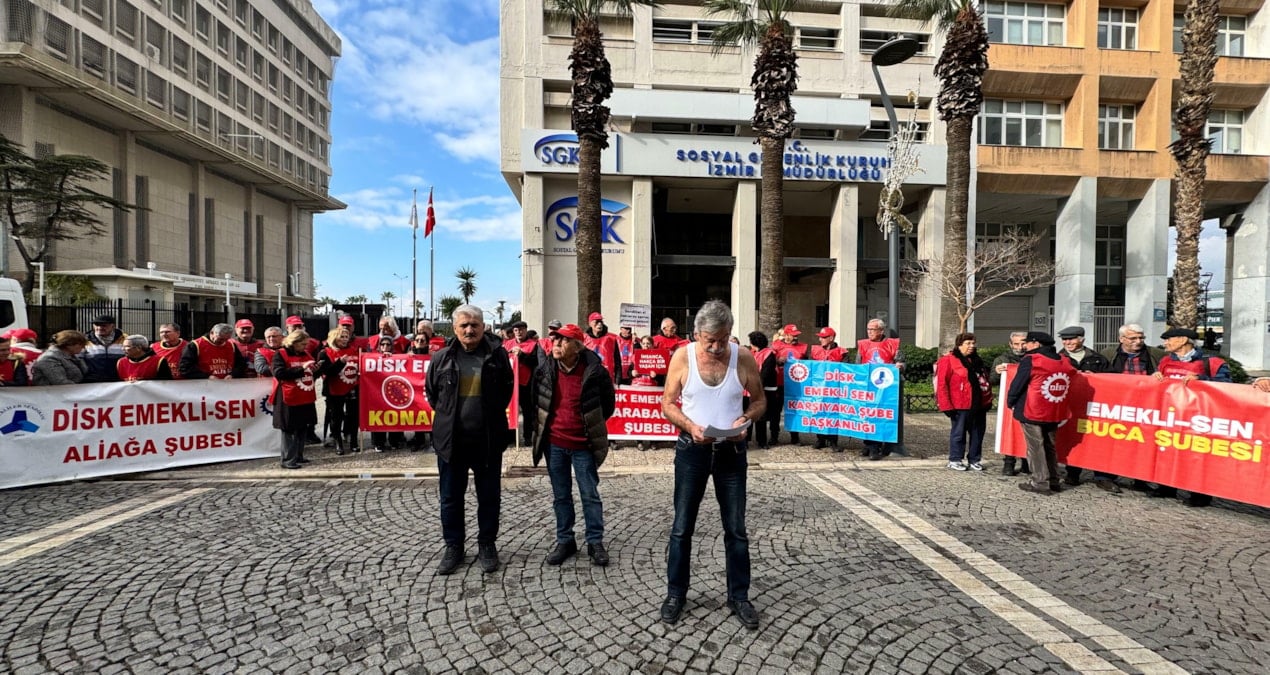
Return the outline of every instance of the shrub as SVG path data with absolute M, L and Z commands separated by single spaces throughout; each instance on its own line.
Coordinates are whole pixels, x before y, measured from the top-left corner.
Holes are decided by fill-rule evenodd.
M 938 348 L 922 348 L 907 344 L 901 344 L 901 352 L 905 359 L 904 378 L 907 382 L 931 382 L 933 375 L 934 366 L 940 356 Z

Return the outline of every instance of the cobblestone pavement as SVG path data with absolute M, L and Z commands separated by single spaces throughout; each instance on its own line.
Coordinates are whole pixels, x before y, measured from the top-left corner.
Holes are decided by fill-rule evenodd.
M 1049 498 L 1024 493 L 1005 477 L 922 467 L 875 471 L 879 463 L 843 461 L 832 464 L 773 462 L 750 473 L 748 510 L 754 578 L 751 596 L 763 616 L 758 631 L 747 630 L 726 612 L 721 529 L 711 495 L 703 505 L 693 552 L 693 584 L 684 618 L 668 627 L 656 615 L 665 590 L 664 552 L 670 524 L 672 476 L 655 466 L 602 480 L 612 566 L 596 568 L 582 555 L 557 568 L 543 564 L 553 539 L 550 487 L 543 475 L 505 479 L 499 571 L 483 576 L 469 541 L 468 562 L 454 577 L 433 577 L 440 550 L 435 479 L 223 480 L 187 473 L 182 480 L 99 481 L 0 492 L 0 670 L 11 672 L 714 672 L 939 673 L 1130 672 L 1263 673 L 1270 660 L 1270 512 L 1226 503 L 1199 511 L 1132 492 L 1113 497 L 1086 485 Z M 469 497 L 469 532 L 475 532 L 473 498 Z

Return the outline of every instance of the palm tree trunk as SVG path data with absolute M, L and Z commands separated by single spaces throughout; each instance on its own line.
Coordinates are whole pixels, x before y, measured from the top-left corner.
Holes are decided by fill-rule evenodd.
M 783 177 L 783 161 L 784 141 L 779 138 L 761 137 L 760 142 L 762 157 L 760 232 L 762 249 L 761 258 L 758 328 L 768 334 L 774 334 L 783 324 L 784 289 L 786 276 L 784 266 Z
M 594 139 L 579 135 L 578 198 L 577 217 L 574 223 L 576 252 L 578 303 L 577 309 L 579 325 L 585 325 L 586 317 L 592 312 L 601 311 L 602 270 L 601 231 L 601 178 L 600 167 L 601 147 Z
M 940 344 L 952 348 L 957 333 L 964 330 L 964 322 L 960 316 L 966 312 L 967 256 L 968 200 L 970 185 L 970 161 L 972 118 L 958 117 L 947 121 L 947 171 L 943 261 L 941 272 L 947 281 L 944 287 L 960 289 L 960 294 L 955 297 L 947 293 L 941 298 L 940 315 Z

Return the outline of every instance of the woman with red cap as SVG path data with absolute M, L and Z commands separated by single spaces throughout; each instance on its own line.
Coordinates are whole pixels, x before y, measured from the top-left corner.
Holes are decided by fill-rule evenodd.
M 303 457 L 306 436 L 316 424 L 316 363 L 305 349 L 310 337 L 301 328 L 292 332 L 284 339 L 282 348 L 274 354 L 272 366 L 273 374 L 277 381 L 274 397 L 273 427 L 283 432 L 282 468 L 298 469 L 309 461 Z
M 351 330 L 345 326 L 329 331 L 326 347 L 320 350 L 317 361 L 317 375 L 323 378 L 322 392 L 326 403 L 326 409 L 337 455 L 345 455 L 346 447 L 353 452 L 359 451 L 356 439 L 359 416 L 357 390 L 359 375 L 359 349 L 351 343 Z

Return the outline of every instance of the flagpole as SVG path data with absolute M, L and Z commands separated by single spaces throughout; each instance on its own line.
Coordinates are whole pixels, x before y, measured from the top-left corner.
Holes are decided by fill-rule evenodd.
M 433 186 L 429 186 L 429 222 L 428 220 L 429 230 L 426 234 L 429 240 L 430 250 L 429 270 L 430 276 L 429 313 L 433 315 L 434 320 L 438 318 L 434 314 L 436 310 L 435 301 L 435 237 L 431 237 L 431 229 L 434 227 L 435 217 L 433 209 Z
M 411 315 L 416 321 L 422 317 L 416 316 L 417 308 L 417 234 L 418 227 L 417 209 L 417 188 L 412 190 L 412 289 Z

